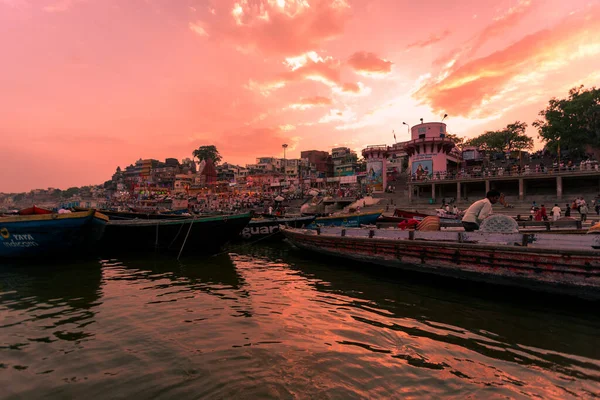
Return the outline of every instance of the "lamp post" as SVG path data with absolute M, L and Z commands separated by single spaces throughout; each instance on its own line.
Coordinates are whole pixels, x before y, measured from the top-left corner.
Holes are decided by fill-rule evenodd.
M 288 183 L 287 182 L 287 173 L 286 169 L 287 165 L 286 160 L 286 150 L 288 146 L 289 145 L 284 143 L 282 146 L 284 154 L 284 163 L 283 161 L 284 167 L 283 165 L 284 171 L 284 182 Z
M 402 124 L 407 126 L 407 132 L 409 135 L 410 138 L 410 128 L 409 124 L 405 123 L 407 122 L 402 122 Z

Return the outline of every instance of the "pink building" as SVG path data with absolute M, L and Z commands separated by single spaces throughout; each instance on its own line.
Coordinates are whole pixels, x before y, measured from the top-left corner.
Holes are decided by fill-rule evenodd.
M 411 140 L 404 143 L 404 148 L 409 158 L 409 169 L 413 180 L 439 179 L 452 171 L 456 171 L 460 164 L 460 154 L 455 148 L 455 143 L 450 139 L 446 137 L 446 124 L 441 122 L 429 122 L 416 125 L 411 128 Z

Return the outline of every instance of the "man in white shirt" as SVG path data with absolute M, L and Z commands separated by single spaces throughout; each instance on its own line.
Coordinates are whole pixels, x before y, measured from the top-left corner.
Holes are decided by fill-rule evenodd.
M 489 216 L 492 212 L 492 205 L 498 202 L 501 195 L 497 190 L 490 190 L 486 195 L 486 199 L 479 200 L 472 204 L 465 212 L 462 221 L 463 226 L 466 232 L 471 232 L 479 229 L 479 226 L 483 220 Z
M 560 218 L 561 214 L 561 208 L 557 205 L 559 204 L 555 204 L 551 211 L 552 211 L 553 221 L 557 221 Z

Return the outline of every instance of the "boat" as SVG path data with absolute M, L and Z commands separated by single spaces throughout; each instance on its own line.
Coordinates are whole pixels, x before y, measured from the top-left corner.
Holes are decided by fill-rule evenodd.
M 81 255 L 92 251 L 104 233 L 108 218 L 95 210 L 60 214 L 34 206 L 20 211 L 18 215 L 0 217 L 0 258 L 27 258 Z
M 306 227 L 312 229 L 323 226 L 359 227 L 362 225 L 374 225 L 382 213 L 381 209 L 381 211 L 344 214 L 340 214 L 331 216 L 315 218 L 313 222 Z
M 404 231 L 396 229 L 372 229 L 324 227 L 315 230 L 283 228 L 282 232 L 289 242 L 304 250 L 364 262 L 419 272 L 490 283 L 566 294 L 600 301 L 600 235 L 571 235 L 470 232 L 447 232 Z
M 427 216 L 431 216 L 434 214 L 429 214 L 421 213 L 414 211 L 409 211 L 396 208 L 392 216 L 385 216 L 378 222 L 399 222 L 410 219 L 421 220 Z M 443 209 L 436 209 L 436 215 L 442 219 L 457 220 L 461 220 L 461 216 L 459 213 L 458 215 L 447 211 Z
M 246 227 L 241 231 L 240 235 L 243 240 L 265 239 L 270 238 L 274 239 L 283 237 L 280 233 L 279 226 L 282 225 L 298 228 L 302 228 L 309 225 L 315 220 L 315 216 L 282 217 L 274 217 L 273 216 L 266 218 L 253 218 Z
M 151 212 L 123 211 L 104 210 L 100 210 L 101 213 L 109 217 L 110 220 L 132 220 L 136 219 L 145 220 L 168 219 L 185 219 L 190 217 L 190 215 L 172 214 L 166 214 L 155 212 Z M 74 209 L 77 211 L 85 211 L 89 209 L 76 207 Z
M 105 234 L 102 241 L 102 246 L 106 251 L 129 250 L 154 250 L 181 251 L 201 253 L 215 253 L 226 243 L 237 238 L 241 231 L 249 223 L 252 213 L 245 214 L 212 216 L 213 217 L 189 217 L 185 219 L 127 220 L 111 220 L 107 223 Z

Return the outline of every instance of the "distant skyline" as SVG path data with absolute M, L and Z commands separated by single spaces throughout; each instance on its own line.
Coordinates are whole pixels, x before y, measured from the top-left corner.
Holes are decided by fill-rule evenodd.
M 552 97 L 566 97 L 570 88 L 582 84 L 588 87 L 600 84 L 600 0 L 501 0 L 495 1 L 319 0 L 0 0 L 0 157 L 6 171 L 0 175 L 0 192 L 19 192 L 37 188 L 78 186 L 101 183 L 110 178 L 117 166 L 124 167 L 140 158 L 187 158 L 201 145 L 215 144 L 227 163 L 250 164 L 259 156 L 283 157 L 282 143 L 287 143 L 286 157 L 298 158 L 301 150 L 328 150 L 339 145 L 358 150 L 371 144 L 393 144 L 393 129 L 399 142 L 409 139 L 404 122 L 439 121 L 445 113 L 449 132 L 469 138 L 518 120 L 531 124 Z M 539 146 L 534 128 L 529 131 Z

